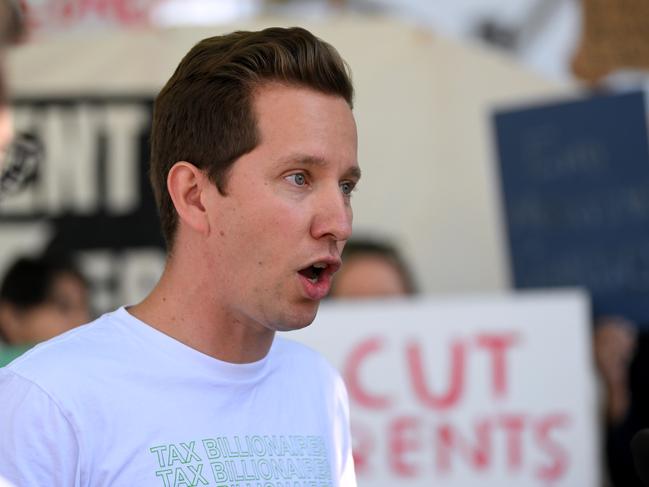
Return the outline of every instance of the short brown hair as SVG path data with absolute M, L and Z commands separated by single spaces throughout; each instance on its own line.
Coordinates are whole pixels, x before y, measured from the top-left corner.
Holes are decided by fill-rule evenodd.
M 342 97 L 352 107 L 353 90 L 348 67 L 333 47 L 302 28 L 289 28 L 270 28 L 255 32 L 240 31 L 202 40 L 188 52 L 158 96 L 155 103 L 151 139 L 150 177 L 159 211 L 162 229 L 168 248 L 171 249 L 177 225 L 177 215 L 166 186 L 167 173 L 177 161 L 187 161 L 205 171 L 221 193 L 226 194 L 227 172 L 238 158 L 254 149 L 259 141 L 253 105 L 253 90 L 266 82 L 277 82 L 311 88 L 317 91 Z
M 19 0 L 0 0 L 0 46 L 4 46 L 16 44 L 23 40 L 26 34 L 26 26 L 24 8 Z

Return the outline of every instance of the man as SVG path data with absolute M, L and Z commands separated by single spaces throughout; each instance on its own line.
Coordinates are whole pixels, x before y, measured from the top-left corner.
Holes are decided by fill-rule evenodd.
M 304 327 L 314 319 L 319 302 L 327 293 L 353 222 L 349 195 L 359 180 L 355 123 L 351 112 L 352 86 L 343 61 L 333 48 L 303 29 L 270 29 L 258 32 L 241 32 L 203 40 L 188 53 L 156 100 L 152 137 L 151 177 L 170 254 L 164 273 L 153 292 L 141 303 L 117 311 L 41 345 L 0 371 L 0 474 L 19 485 L 257 486 L 355 486 L 349 434 L 347 397 L 341 379 L 323 359 L 309 349 L 276 336 L 276 332 Z

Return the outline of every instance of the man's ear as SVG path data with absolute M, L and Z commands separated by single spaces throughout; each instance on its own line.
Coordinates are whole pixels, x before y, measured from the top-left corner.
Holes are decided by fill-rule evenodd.
M 184 161 L 174 163 L 167 176 L 167 188 L 180 220 L 195 231 L 206 236 L 210 231 L 208 215 L 203 202 L 205 195 L 202 193 L 207 190 L 212 184 L 206 174 L 191 163 Z

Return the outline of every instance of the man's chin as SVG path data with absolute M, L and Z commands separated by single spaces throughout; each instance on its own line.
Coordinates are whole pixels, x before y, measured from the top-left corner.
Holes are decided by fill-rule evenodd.
M 311 302 L 308 306 L 304 306 L 299 309 L 294 310 L 294 312 L 287 316 L 284 316 L 283 319 L 277 321 L 275 327 L 276 331 L 289 331 L 302 329 L 310 325 L 315 319 L 319 304 L 318 302 L 315 303 Z

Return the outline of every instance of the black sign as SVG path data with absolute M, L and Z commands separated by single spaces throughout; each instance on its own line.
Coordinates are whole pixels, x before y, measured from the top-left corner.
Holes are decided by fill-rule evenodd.
M 18 128 L 36 134 L 43 142 L 45 154 L 28 186 L 17 195 L 11 195 L 0 202 L 0 232 L 4 253 L 20 253 L 15 244 L 22 238 L 45 239 L 41 244 L 25 241 L 25 248 L 38 247 L 56 252 L 66 252 L 76 257 L 93 284 L 93 302 L 98 312 L 141 298 L 155 283 L 164 263 L 164 246 L 154 201 L 148 180 L 149 136 L 153 103 L 153 97 L 89 96 L 79 97 L 22 98 L 13 102 L 15 123 Z

